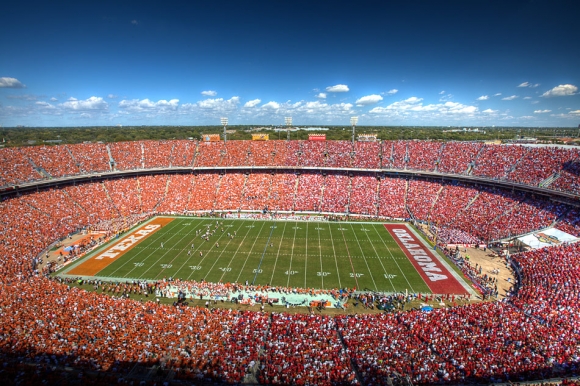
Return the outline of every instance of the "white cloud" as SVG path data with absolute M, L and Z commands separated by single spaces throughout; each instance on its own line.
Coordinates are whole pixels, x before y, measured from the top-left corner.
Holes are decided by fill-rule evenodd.
M 339 84 L 338 85 L 330 86 L 325 89 L 327 90 L 325 91 L 334 93 L 339 92 L 347 92 L 349 91 L 349 87 L 347 85 Z
M 373 95 L 364 96 L 360 98 L 355 102 L 357 106 L 364 106 L 368 105 L 375 104 L 383 100 L 382 96 L 375 94 L 371 94 Z
M 488 95 L 483 95 L 479 97 L 478 96 L 477 100 L 482 101 L 487 100 L 489 99 Z
M 376 107 L 370 110 L 370 113 L 377 114 L 382 114 L 390 116 L 395 116 L 400 115 L 407 116 L 419 114 L 435 117 L 458 115 L 465 115 L 470 116 L 476 113 L 479 109 L 475 106 L 470 106 L 455 102 L 448 101 L 444 103 L 423 105 L 423 98 L 411 97 L 402 101 L 395 102 L 385 107 Z
M 18 80 L 18 79 L 10 77 L 0 77 L 0 88 L 24 88 L 27 87 Z
M 117 95 L 113 94 L 108 94 L 107 98 L 108 97 L 110 99 L 114 99 L 118 97 Z
M 208 90 L 206 91 L 202 91 L 201 94 L 205 96 L 208 96 L 213 97 L 217 95 L 217 92 L 212 90 Z
M 148 98 L 141 100 L 136 99 L 130 100 L 123 100 L 119 102 L 119 108 L 125 112 L 136 113 L 163 113 L 171 111 L 175 111 L 178 107 L 179 103 L 179 99 L 165 100 L 160 100 L 156 102 L 150 100 Z
M 525 100 L 529 100 L 533 98 L 531 97 L 527 96 L 523 98 Z
M 534 84 L 532 84 L 528 82 L 524 82 L 517 86 L 518 87 L 524 87 L 535 88 L 539 86 L 539 84 L 538 83 Z
M 85 100 L 79 100 L 73 97 L 69 98 L 67 102 L 62 103 L 60 106 L 67 110 L 74 111 L 97 110 L 102 110 L 100 111 L 108 110 L 108 103 L 102 99 L 104 98 L 98 97 L 93 96 Z
M 327 96 L 327 94 L 322 92 L 321 92 L 315 96 L 320 99 L 325 99 Z
M 395 94 L 400 90 L 396 89 L 392 89 L 390 90 L 385 94 L 389 95 L 393 95 Z
M 51 96 L 50 101 L 54 101 L 52 102 L 57 101 L 58 101 L 58 99 L 54 97 L 52 97 Z
M 138 25 L 138 21 L 136 20 L 132 20 L 131 23 L 133 25 Z
M 259 99 L 255 99 L 250 101 L 249 101 L 244 104 L 244 107 L 247 108 L 252 108 L 258 105 L 262 101 Z
M 535 119 L 537 117 L 531 116 L 521 116 L 520 119 L 529 120 Z
M 440 92 L 439 91 L 439 95 L 441 95 L 445 94 L 445 90 L 444 90 Z
M 495 97 L 500 96 L 503 94 L 501 93 L 497 93 L 493 95 Z
M 534 113 L 537 114 L 548 113 L 552 111 L 553 110 L 535 110 Z
M 514 95 L 511 96 L 502 98 L 502 100 L 510 101 L 518 98 L 518 96 Z
M 484 113 L 491 114 L 496 113 L 499 111 L 497 110 L 488 109 L 481 111 Z
M 239 97 L 235 96 L 228 100 L 224 100 L 223 98 L 212 99 L 208 99 L 198 102 L 197 101 L 197 106 L 203 109 L 216 110 L 230 110 L 234 108 L 238 105 L 239 101 Z
M 276 110 L 280 108 L 280 104 L 276 102 L 272 101 L 270 101 L 262 106 L 262 108 L 272 109 Z
M 573 110 L 575 111 L 570 111 L 569 114 L 580 115 L 580 110 Z
M 568 84 L 563 84 L 565 85 L 560 85 L 555 87 L 541 95 L 543 97 L 569 96 L 574 95 L 578 92 L 578 87 L 574 85 Z

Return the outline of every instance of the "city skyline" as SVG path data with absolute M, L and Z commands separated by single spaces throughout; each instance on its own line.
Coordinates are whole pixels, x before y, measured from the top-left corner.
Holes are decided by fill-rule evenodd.
M 6 20 L 0 27 L 0 125 L 7 126 L 220 125 L 220 117 L 228 117 L 229 124 L 284 125 L 284 117 L 291 116 L 295 125 L 349 125 L 350 116 L 358 116 L 360 126 L 487 126 L 576 127 L 580 121 L 580 51 L 572 47 L 580 35 L 575 23 L 575 1 L 446 1 L 436 2 L 331 2 L 196 2 L 107 2 L 91 3 L 26 1 L 7 4 Z

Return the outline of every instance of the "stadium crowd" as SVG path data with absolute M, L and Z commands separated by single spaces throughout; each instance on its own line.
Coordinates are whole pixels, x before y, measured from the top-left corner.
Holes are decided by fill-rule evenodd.
M 484 241 L 546 227 L 556 221 L 559 227 L 579 232 L 578 209 L 528 194 L 495 188 L 475 188 L 438 181 L 384 177 L 379 181 L 367 174 L 318 173 L 226 174 L 203 172 L 114 179 L 65 186 L 5 197 L 0 203 L 0 289 L 0 377 L 14 376 L 12 363 L 34 363 L 42 370 L 49 365 L 109 373 L 111 382 L 124 382 L 136 364 L 173 371 L 175 379 L 199 383 L 256 381 L 266 384 L 388 384 L 407 377 L 416 384 L 519 381 L 578 374 L 580 361 L 580 248 L 575 244 L 536 250 L 513 256 L 522 276 L 512 295 L 501 302 L 476 304 L 432 310 L 337 316 L 254 312 L 165 305 L 128 299 L 119 292 L 112 296 L 71 287 L 37 273 L 32 262 L 54 242 L 88 226 L 113 232 L 156 211 L 189 211 L 266 206 L 273 210 L 340 210 L 345 207 L 374 213 L 373 204 L 376 196 L 379 216 L 407 219 L 409 211 L 418 219 L 440 226 L 439 235 L 451 240 L 472 236 Z M 117 170 L 188 163 L 190 159 L 165 154 L 182 146 L 181 140 L 155 147 L 143 142 L 98 146 L 80 162 L 79 148 L 58 147 L 63 153 L 56 157 L 53 149 L 28 155 L 30 150 L 0 149 L 1 179 L 8 184 L 44 178 L 41 169 L 56 176 L 77 168 L 107 168 L 108 151 Z M 487 146 L 472 150 L 419 141 L 396 141 L 382 144 L 382 161 L 394 166 L 434 170 L 439 166 L 458 173 L 475 161 L 473 171 L 479 168 L 477 159 L 488 153 Z M 539 156 L 547 166 L 529 174 L 531 148 L 511 166 L 502 170 L 516 181 L 537 184 L 554 174 L 569 157 L 568 150 L 544 151 Z M 324 161 L 324 143 L 312 145 L 296 141 L 292 146 L 280 141 L 268 150 L 277 159 L 302 165 Z M 233 162 L 226 154 L 232 150 L 229 145 L 200 144 L 190 164 L 212 166 Z M 362 164 L 361 159 L 337 156 L 339 147 L 328 152 L 336 165 L 347 161 Z M 466 158 L 454 163 L 442 163 L 441 158 L 462 151 Z M 240 149 L 258 159 L 256 148 L 246 142 Z M 338 204 L 326 203 L 325 197 L 339 197 Z M 360 153 L 380 148 L 371 145 Z M 60 161 L 67 156 L 78 161 Z
M 109 143 L 87 143 L 71 145 L 39 146 L 0 149 L 0 182 L 4 187 L 26 182 L 66 176 L 139 169 L 183 167 L 249 167 L 260 166 L 313 167 L 432 171 L 448 174 L 470 175 L 491 179 L 501 180 L 575 193 L 580 192 L 580 183 L 577 161 L 580 157 L 580 150 L 559 147 L 485 144 L 478 142 L 445 142 L 406 140 L 374 142 L 358 142 L 353 146 L 350 141 L 256 141 L 202 142 L 187 140 L 169 140 L 165 141 L 142 141 Z

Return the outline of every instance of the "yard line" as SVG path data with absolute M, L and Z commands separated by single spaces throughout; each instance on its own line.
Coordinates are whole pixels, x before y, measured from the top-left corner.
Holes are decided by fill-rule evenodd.
M 249 226 L 246 233 L 242 239 L 233 255 L 228 264 L 225 268 L 229 268 L 232 262 L 237 254 L 248 234 L 252 231 L 255 220 L 250 228 Z M 226 252 L 227 247 L 234 239 L 230 238 L 230 239 L 224 248 L 223 248 L 211 267 L 204 277 L 204 281 L 211 272 L 219 260 L 224 252 Z M 226 274 L 227 270 L 224 270 L 218 282 L 222 281 L 225 274 Z M 236 232 L 243 226 L 244 222 L 241 222 L 239 227 L 236 230 Z M 209 256 L 209 252 L 208 254 L 205 256 Z
M 108 276 L 113 277 L 116 272 L 126 265 L 132 263 L 136 260 L 140 260 L 139 256 L 143 253 L 136 246 L 135 249 L 137 251 L 134 256 L 128 259 L 120 266 Z M 150 239 L 152 243 L 156 242 L 161 237 L 159 232 L 158 234 L 154 233 L 153 235 L 157 235 L 158 237 Z M 179 221 L 174 221 L 170 223 L 170 229 L 178 226 Z M 150 256 L 154 254 L 157 249 L 156 248 L 151 252 L 145 256 L 145 262 Z M 125 279 L 133 270 L 137 267 L 135 265 L 133 269 L 132 269 L 124 275 Z M 145 249 L 140 244 L 139 247 Z M 148 241 L 147 239 L 142 241 Z
M 350 224 L 352 230 L 360 250 L 363 256 L 363 260 L 364 260 L 372 280 L 375 287 L 375 291 L 378 291 L 378 288 L 374 279 L 372 271 L 369 266 L 363 251 L 359 240 L 354 229 L 353 224 Z
M 386 277 L 389 281 L 391 285 L 393 288 L 393 292 L 397 292 L 395 287 L 389 274 L 385 268 L 383 263 L 380 258 L 378 259 L 382 267 Z M 374 251 L 376 256 L 379 257 L 379 254 L 376 249 L 373 242 L 370 240 L 370 236 L 367 234 L 370 232 L 365 232 L 365 234 L 367 237 L 368 241 L 372 247 Z
M 281 247 L 283 243 L 282 242 L 284 235 L 286 227 L 286 226 L 288 223 L 286 220 L 284 223 L 284 228 L 282 234 L 282 239 L 280 243 L 279 244 L 278 250 L 276 254 L 276 257 L 273 269 L 271 278 L 270 283 L 270 285 L 273 281 L 274 274 L 276 270 L 277 261 L 279 256 Z
M 254 284 L 260 269 L 263 259 L 263 258 L 270 243 L 271 237 L 273 232 L 276 227 L 276 225 L 272 225 L 271 228 L 271 230 L 268 239 L 266 243 L 261 257 L 257 268 L 256 269 L 255 275 L 253 281 L 252 280 L 252 285 Z M 276 224 L 275 219 L 273 223 L 274 224 Z
M 296 236 L 297 230 L 298 226 L 297 228 L 298 223 L 295 223 L 294 232 L 294 234 L 292 246 L 290 260 L 290 265 L 288 271 L 289 273 L 292 269 L 293 251 L 294 251 Z M 288 273 L 287 285 L 285 286 L 289 287 L 289 282 L 291 274 L 290 276 Z
M 213 264 L 208 271 L 204 277 L 204 280 L 211 271 L 227 247 L 231 242 L 231 238 L 221 251 L 217 258 L 215 259 Z M 197 262 L 197 266 L 201 266 L 201 265 L 210 254 L 210 252 L 211 251 L 207 251 L 200 261 Z M 201 249 L 201 247 L 207 242 L 203 241 L 199 241 L 199 247 L 194 251 L 196 252 Z M 189 280 L 191 276 L 196 272 L 192 270 L 192 271 L 188 276 L 186 280 Z M 223 231 L 217 240 L 218 242 L 224 235 Z M 189 261 L 187 261 L 179 268 L 181 269 Z M 240 223 L 240 225 L 236 230 L 236 231 L 240 229 L 242 226 Z M 210 250 L 211 250 L 211 244 L 210 246 Z M 191 257 L 194 258 L 196 257 Z
M 399 265 L 396 259 L 394 258 L 392 253 L 386 242 L 382 236 L 381 236 L 376 227 L 377 226 L 373 226 L 373 228 L 381 240 L 391 256 L 391 258 L 395 263 L 399 269 L 399 270 L 409 285 L 409 287 L 412 293 L 416 293 L 415 292 L 410 282 Z M 385 229 L 383 225 L 382 229 Z
M 172 248 L 168 248 L 168 249 L 166 252 L 162 254 L 160 258 L 155 261 L 147 270 L 145 270 L 139 278 L 143 278 L 147 272 L 167 255 L 171 249 Z M 155 275 L 156 277 L 160 275 L 165 269 L 164 267 L 161 271 L 160 271 Z M 177 243 L 178 243 L 183 240 L 186 236 L 184 236 L 180 238 Z M 167 241 L 171 240 L 175 235 L 175 234 L 171 236 Z M 166 243 L 165 240 L 164 243 Z
M 360 289 L 360 287 L 358 283 L 358 279 L 355 271 L 350 252 L 348 248 L 348 244 L 344 235 L 344 231 L 342 230 L 341 229 L 341 234 L 342 234 L 345 245 L 346 250 L 348 255 L 354 279 L 355 279 L 357 289 Z
M 332 234 L 332 225 L 331 227 L 329 223 L 329 230 L 331 238 L 331 242 L 333 250 L 333 255 L 334 255 L 337 272 L 337 275 L 339 284 L 339 288 L 343 288 L 342 287 L 340 280 L 340 274 L 338 266 L 337 256 L 336 255 L 336 251 L 334 245 L 334 240 Z M 322 264 L 322 259 L 321 261 L 321 266 Z
M 308 249 L 308 223 L 306 223 L 306 227 L 305 254 L 305 267 L 304 272 L 305 276 L 304 279 L 305 279 L 303 288 L 307 288 L 306 281 L 307 267 Z
M 319 252 L 321 275 L 321 288 L 324 288 L 324 277 L 323 272 L 324 272 L 323 268 L 322 257 L 321 243 L 320 236 L 320 227 L 316 227 L 318 228 L 317 233 L 318 231 L 318 236 Z M 334 244 L 333 247 L 334 249 Z
M 236 282 L 238 282 L 242 272 L 243 272 L 243 270 L 251 253 L 249 253 L 246 258 L 243 265 L 240 269 Z M 250 252 L 252 252 L 256 243 L 258 240 L 257 236 L 254 240 L 254 242 L 251 247 Z M 260 234 L 266 222 L 263 222 L 262 225 L 258 234 Z M 232 259 L 230 262 L 233 261 L 233 256 Z M 252 229 L 254 228 L 250 228 L 248 229 Z

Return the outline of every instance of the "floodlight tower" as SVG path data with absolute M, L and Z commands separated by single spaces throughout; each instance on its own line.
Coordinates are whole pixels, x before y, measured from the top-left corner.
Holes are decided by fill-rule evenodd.
M 354 149 L 355 139 L 355 128 L 357 124 L 358 120 L 358 117 L 354 116 L 356 117 L 351 117 L 350 122 L 352 126 L 352 141 L 353 147 Z
M 224 129 L 223 135 L 224 139 L 224 145 L 226 142 L 226 128 L 228 124 L 228 118 L 226 117 L 222 117 L 221 120 L 221 124 L 223 125 Z
M 291 139 L 290 138 L 290 128 L 292 124 L 292 117 L 285 117 L 285 122 L 287 129 L 287 140 Z

